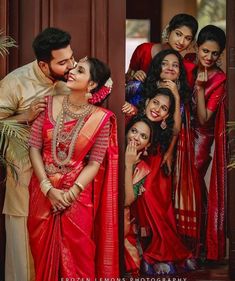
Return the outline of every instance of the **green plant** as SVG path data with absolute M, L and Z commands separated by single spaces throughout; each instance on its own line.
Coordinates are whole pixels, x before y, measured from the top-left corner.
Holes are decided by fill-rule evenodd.
M 29 131 L 27 125 L 20 124 L 16 121 L 8 120 L 2 120 L 0 123 L 0 163 L 5 166 L 9 166 L 13 174 L 17 177 L 17 167 L 14 163 L 14 159 L 20 159 L 23 164 L 29 162 L 28 153 L 28 145 Z
M 26 162 L 27 154 L 26 156 L 27 143 L 25 139 L 29 132 L 23 127 L 24 126 L 19 124 L 15 121 L 4 120 L 0 121 L 0 164 L 4 166 L 9 166 L 13 174 L 17 177 L 16 167 L 14 164 L 14 156 L 20 157 L 17 159 L 21 159 Z M 12 47 L 16 47 L 16 41 L 12 37 L 4 35 L 3 31 L 0 29 L 0 55 L 3 57 L 9 53 L 8 49 Z M 0 107 L 6 111 L 11 109 Z M 6 152 L 9 156 L 9 159 L 6 159 Z
M 17 47 L 16 42 L 12 37 L 4 35 L 2 30 L 0 30 L 0 54 L 3 58 L 3 56 L 8 54 L 9 52 L 8 48 L 9 49 L 11 47 Z

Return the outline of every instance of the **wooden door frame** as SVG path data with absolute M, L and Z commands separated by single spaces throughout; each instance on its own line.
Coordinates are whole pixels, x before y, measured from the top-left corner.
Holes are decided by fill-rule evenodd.
M 235 104 L 234 92 L 235 86 L 235 36 L 233 27 L 235 20 L 235 0 L 227 0 L 226 4 L 227 8 L 226 27 L 227 43 L 226 51 L 227 49 L 227 82 L 228 104 L 228 116 L 229 120 L 235 120 L 235 110 L 234 112 Z M 234 217 L 235 209 L 235 191 L 234 187 L 235 179 L 235 171 L 234 169 L 228 172 L 228 182 L 227 201 L 228 227 L 229 249 L 229 275 L 232 280 L 235 280 L 235 215 Z M 235 136 L 234 134 L 229 136 L 229 141 Z M 228 149 L 228 157 L 229 155 L 230 149 Z

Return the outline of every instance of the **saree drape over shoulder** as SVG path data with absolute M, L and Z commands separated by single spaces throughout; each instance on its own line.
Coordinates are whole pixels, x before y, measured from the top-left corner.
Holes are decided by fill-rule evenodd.
M 71 206 L 64 211 L 58 214 L 53 213 L 50 201 L 43 194 L 40 189 L 38 181 L 34 173 L 31 179 L 30 187 L 30 209 L 29 213 L 28 224 L 30 243 L 35 264 L 36 274 L 36 281 L 57 281 L 61 278 L 86 278 L 105 277 L 110 278 L 119 276 L 118 225 L 118 153 L 116 119 L 112 112 L 105 109 L 96 107 L 94 111 L 89 115 L 77 136 L 76 141 L 71 159 L 66 166 L 57 167 L 53 158 L 52 147 L 52 137 L 55 124 L 49 108 L 46 112 L 42 131 L 43 139 L 43 143 L 42 154 L 46 172 L 48 177 L 55 188 L 67 190 L 71 187 L 86 163 L 89 152 L 96 139 L 97 136 L 107 122 L 110 122 L 109 142 L 105 158 L 95 179 L 92 183 L 85 187 L 85 189 Z M 74 126 L 74 121 L 65 122 L 65 127 L 69 127 Z
M 225 124 L 226 120 L 225 103 L 226 96 L 225 87 L 226 75 L 219 69 L 209 76 L 205 88 L 205 98 L 206 108 L 215 113 L 205 125 L 201 126 L 197 117 L 195 95 L 193 101 L 195 119 L 193 124 L 195 148 L 195 165 L 199 172 L 202 195 L 203 200 L 202 209 L 206 214 L 202 220 L 202 227 L 201 232 L 205 233 L 204 241 L 202 241 L 206 247 L 206 259 L 217 260 L 225 256 L 225 196 L 227 180 L 226 173 L 226 139 Z M 194 95 L 197 94 L 195 90 Z
M 149 66 L 152 60 L 152 47 L 156 44 L 154 43 L 148 42 L 150 43 L 144 43 L 140 45 L 137 47 L 132 55 L 129 68 L 135 71 L 142 70 L 146 73 L 148 72 Z

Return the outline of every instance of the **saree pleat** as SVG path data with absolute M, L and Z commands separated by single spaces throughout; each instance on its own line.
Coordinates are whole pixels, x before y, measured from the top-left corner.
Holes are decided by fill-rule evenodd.
M 175 168 L 174 173 L 174 203 L 176 215 L 177 228 L 188 248 L 193 252 L 195 256 L 198 256 L 200 244 L 200 226 L 201 222 L 200 218 L 201 210 L 201 193 L 198 172 L 194 164 L 195 162 L 192 130 L 190 126 L 190 113 L 187 105 L 185 108 L 182 127 L 178 137 Z

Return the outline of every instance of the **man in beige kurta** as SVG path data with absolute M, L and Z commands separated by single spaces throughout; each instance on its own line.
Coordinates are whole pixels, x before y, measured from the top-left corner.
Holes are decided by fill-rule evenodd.
M 0 81 L 0 119 L 5 120 L 15 120 L 20 123 L 30 125 L 35 118 L 44 110 L 45 106 L 44 96 L 49 95 L 56 94 L 68 91 L 64 82 L 70 69 L 74 67 L 74 62 L 73 53 L 70 46 L 71 37 L 68 33 L 56 28 L 47 28 L 35 38 L 33 46 L 37 60 L 21 67 L 8 74 L 4 79 Z M 7 172 L 6 190 L 3 213 L 5 214 L 6 226 L 6 252 L 5 275 L 5 281 L 28 281 L 34 280 L 34 274 L 33 263 L 28 241 L 27 221 L 29 198 L 28 187 L 32 171 L 31 165 L 29 159 L 12 159 L 8 151 L 6 157 L 8 161 L 13 161 L 16 166 L 18 177 L 14 177 L 8 167 Z

